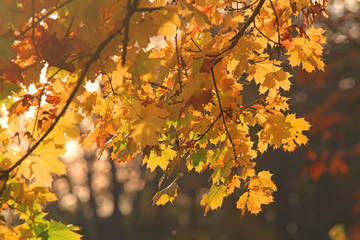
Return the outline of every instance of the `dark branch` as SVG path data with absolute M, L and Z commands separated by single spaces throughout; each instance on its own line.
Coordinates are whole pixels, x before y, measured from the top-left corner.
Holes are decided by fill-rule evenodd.
M 123 45 L 122 61 L 122 65 L 125 65 L 126 61 L 127 48 L 129 39 L 129 32 L 130 24 L 130 20 L 132 16 L 136 11 L 137 10 L 138 0 L 134 0 L 133 4 L 132 2 L 131 4 L 131 0 L 128 0 L 127 3 L 127 10 L 125 20 L 125 29 Z
M 269 41 L 273 42 L 273 43 L 277 44 L 279 43 L 273 40 L 268 37 L 263 33 L 261 31 L 255 24 L 255 22 L 253 22 L 254 28 L 264 37 Z
M 221 116 L 221 112 L 220 112 L 216 119 L 212 122 L 204 133 L 200 135 L 198 135 L 198 138 L 193 141 L 195 143 L 199 141 L 205 136 L 207 135 L 207 134 L 212 128 L 215 124 L 220 118 Z
M 214 61 L 218 60 L 219 57 L 226 52 L 232 49 L 236 46 L 238 42 L 244 34 L 246 30 L 255 19 L 255 18 L 259 13 L 261 8 L 265 2 L 265 0 L 260 0 L 259 3 L 252 14 L 243 25 L 240 29 L 238 33 L 233 37 L 230 40 L 231 43 L 230 46 L 221 51 L 220 53 L 215 55 L 211 55 L 210 57 L 214 57 Z M 216 64 L 215 62 L 214 66 Z
M 199 52 L 202 52 L 201 48 L 200 48 L 196 42 L 195 42 L 193 38 L 191 38 L 192 41 L 197 48 Z
M 175 39 L 175 44 L 176 52 L 177 62 L 178 78 L 180 88 L 180 92 L 182 92 L 182 86 L 181 75 L 180 60 L 178 49 L 177 37 L 177 33 L 176 32 Z
M 168 88 L 164 86 L 154 82 L 149 81 L 148 83 L 152 85 L 156 86 L 163 89 L 168 90 Z
M 279 27 L 280 29 L 279 21 L 275 8 L 272 2 L 272 0 L 270 0 L 270 3 L 273 11 L 275 15 L 276 24 L 278 39 L 278 45 L 282 44 L 281 43 L 280 34 Z
M 226 120 L 224 115 L 224 111 L 222 106 L 219 94 L 216 82 L 213 68 L 211 68 L 211 72 L 214 86 L 218 102 L 219 103 L 220 113 L 219 115 L 221 115 L 223 122 L 224 127 L 227 134 L 230 142 L 232 146 L 234 154 L 235 161 L 237 162 L 237 155 L 235 147 L 235 145 L 232 139 L 229 131 L 227 127 Z
M 153 11 L 160 10 L 164 7 L 156 7 L 152 8 L 138 8 L 134 11 L 139 12 L 152 12 Z

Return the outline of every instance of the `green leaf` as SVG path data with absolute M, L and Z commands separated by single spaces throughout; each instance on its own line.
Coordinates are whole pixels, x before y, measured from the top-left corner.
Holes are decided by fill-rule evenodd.
M 9 61 L 11 58 L 13 53 L 10 47 L 13 44 L 14 40 L 13 38 L 8 38 L 0 37 L 0 58 L 1 58 L 6 61 Z
M 22 88 L 17 84 L 10 84 L 5 82 L 1 82 L 2 86 L 0 86 L 1 91 L 0 92 L 0 100 L 4 99 L 11 95 L 15 92 L 19 92 Z M 0 57 L 1 55 L 1 43 L 0 41 Z
M 158 71 L 160 67 L 160 65 L 163 65 L 165 61 L 161 59 L 157 58 L 149 58 L 150 52 L 146 53 L 144 53 L 139 55 L 138 59 L 130 66 L 128 70 L 132 75 L 132 82 L 137 85 L 141 84 L 141 80 L 148 81 L 154 81 L 156 80 Z
M 195 153 L 191 154 L 189 160 L 187 164 L 188 169 L 191 170 L 194 168 L 196 172 L 201 172 L 204 166 L 207 162 L 207 151 L 204 149 L 197 149 L 197 151 Z
M 80 230 L 80 228 L 70 225 L 65 225 L 59 222 L 57 222 L 52 220 L 47 222 L 47 231 L 40 234 L 39 237 L 46 240 L 79 240 L 81 239 L 81 235 L 77 233 L 73 232 Z
M 206 214 L 208 210 L 211 209 L 213 210 L 218 208 L 222 205 L 224 197 L 228 196 L 227 195 L 226 190 L 227 190 L 226 186 L 222 185 L 216 186 L 215 184 L 211 186 L 209 193 L 203 195 L 203 197 L 200 204 L 204 206 L 205 204 L 206 206 L 205 212 Z

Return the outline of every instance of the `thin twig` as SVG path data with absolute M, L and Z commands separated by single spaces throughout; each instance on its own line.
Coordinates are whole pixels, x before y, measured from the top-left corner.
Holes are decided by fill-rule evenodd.
M 39 104 L 34 122 L 33 130 L 32 131 L 31 136 L 34 136 L 36 128 L 39 115 L 39 114 L 41 107 L 41 99 L 45 91 L 46 87 L 53 77 L 55 77 L 57 73 L 61 71 L 63 69 L 58 69 L 55 73 L 50 76 L 47 81 L 44 85 L 42 90 L 38 97 Z M 31 141 L 28 147 L 28 151 L 30 149 L 31 143 L 34 141 Z
M 268 40 L 276 44 L 280 44 L 279 43 L 273 40 L 268 37 L 263 33 L 262 34 L 262 30 L 261 32 L 260 30 L 255 24 L 255 22 L 253 22 L 254 28 L 264 37 Z
M 227 134 L 230 142 L 232 146 L 234 154 L 235 161 L 237 162 L 237 155 L 235 147 L 235 145 L 232 139 L 229 131 L 227 127 L 226 120 L 224 114 L 224 110 L 223 110 L 219 94 L 217 86 L 214 71 L 212 66 L 211 70 L 212 78 L 216 94 L 219 105 L 220 110 L 220 114 L 222 118 L 224 127 Z
M 180 92 L 182 92 L 182 87 L 181 74 L 180 61 L 178 49 L 177 37 L 177 33 L 176 32 L 175 39 L 175 46 L 176 50 L 177 62 L 178 78 L 180 88 Z
M 278 43 L 279 47 L 281 44 L 281 42 L 279 28 L 280 28 L 279 21 L 275 8 L 272 2 L 272 0 L 270 0 L 270 3 L 273 11 L 275 15 L 275 18 L 277 27 Z
M 197 48 L 199 52 L 202 52 L 201 48 L 199 47 L 197 43 L 196 43 L 192 37 L 191 36 L 191 40 Z
M 215 124 L 220 118 L 221 116 L 221 112 L 220 112 L 216 119 L 212 122 L 204 133 L 200 135 L 198 135 L 198 138 L 193 141 L 195 143 L 199 141 L 205 136 L 207 135 L 207 134 L 212 128 Z
M 153 8 L 138 8 L 134 11 L 139 12 L 150 12 L 163 9 L 165 7 L 155 7 Z
M 259 0 L 259 3 L 252 14 L 242 26 L 239 31 L 235 36 L 230 39 L 231 44 L 226 48 L 219 53 L 215 55 L 209 55 L 210 57 L 214 57 L 213 61 L 216 62 L 218 62 L 221 55 L 228 51 L 232 49 L 236 46 L 238 42 L 244 34 L 246 30 L 255 19 L 255 17 L 259 14 L 260 10 L 263 5 L 265 1 L 266 0 Z M 214 66 L 216 64 L 215 62 Z
M 110 85 L 113 95 L 115 95 L 121 97 L 122 97 L 120 94 L 116 93 L 113 87 L 112 82 L 112 78 L 108 75 L 106 74 L 108 78 Z M 134 111 L 139 118 L 142 119 L 143 119 L 140 115 L 136 110 L 132 104 L 127 99 L 123 97 L 124 101 L 125 100 Z
M 242 106 L 239 108 L 240 110 L 243 109 L 248 108 L 256 104 L 261 102 L 262 101 L 267 97 L 265 96 L 262 97 L 254 101 L 253 102 L 246 105 Z
M 166 90 L 168 90 L 170 89 L 166 87 L 157 83 L 149 81 L 148 83 L 150 84 L 158 87 Z

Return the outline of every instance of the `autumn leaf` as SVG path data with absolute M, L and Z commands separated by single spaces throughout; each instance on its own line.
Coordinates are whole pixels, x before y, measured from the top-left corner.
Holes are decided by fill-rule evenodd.
M 182 97 L 185 103 L 185 105 L 192 105 L 195 109 L 200 110 L 202 109 L 204 104 L 206 104 L 210 102 L 212 98 L 212 92 L 209 88 L 211 82 L 209 80 L 209 74 L 205 73 L 200 73 L 195 75 L 186 81 L 184 81 L 185 87 L 184 85 L 184 90 L 182 94 Z
M 224 197 L 228 196 L 227 195 L 227 189 L 225 185 L 220 185 L 216 186 L 215 184 L 211 186 L 209 193 L 204 194 L 203 196 L 200 204 L 203 206 L 206 206 L 205 211 L 206 214 L 209 210 L 213 210 L 218 208 L 222 205 Z
M 152 200 L 154 205 L 164 205 L 168 202 L 174 203 L 173 202 L 173 201 L 177 195 L 178 186 L 175 180 L 169 186 L 160 191 L 155 194 Z
M 276 148 L 280 147 L 282 145 L 283 141 L 287 140 L 291 135 L 290 132 L 291 125 L 282 114 L 273 114 L 268 117 L 266 121 L 262 124 L 263 128 L 258 134 L 261 140 L 259 142 L 258 146 L 260 151 L 263 152 L 267 149 L 268 143 Z
M 272 202 L 273 202 L 273 197 L 268 192 L 263 190 L 264 189 L 258 189 L 254 190 L 251 190 L 242 194 L 238 201 L 237 201 L 236 205 L 239 210 L 240 208 L 242 212 L 242 216 L 244 214 L 246 209 L 253 214 L 257 214 L 262 210 L 261 207 L 262 204 L 268 204 Z
M 252 176 L 250 182 L 248 186 L 249 189 L 258 188 L 268 188 L 272 190 L 273 191 L 277 191 L 276 185 L 275 185 L 271 179 L 272 174 L 268 171 L 262 171 L 258 173 L 257 176 Z
M 20 167 L 18 174 L 24 174 L 27 178 L 31 179 L 35 178 L 35 183 L 41 186 L 47 187 L 51 187 L 53 179 L 50 173 L 54 173 L 58 175 L 62 175 L 66 173 L 66 169 L 65 164 L 60 161 L 58 157 L 66 152 L 65 149 L 57 149 L 52 141 L 47 141 L 43 143 L 34 151 L 33 155 L 26 159 L 26 163 Z
M 157 73 L 161 64 L 162 66 L 164 62 L 164 60 L 157 58 L 150 57 L 150 52 L 147 53 L 139 55 L 139 57 L 135 59 L 130 67 L 129 66 L 128 72 L 132 74 L 132 82 L 135 84 L 141 84 L 142 80 L 147 81 L 152 81 L 156 80 Z
M 312 27 L 305 31 L 307 35 L 302 37 L 294 39 L 289 50 L 289 58 L 290 63 L 293 67 L 302 64 L 302 68 L 308 72 L 313 72 L 316 68 L 323 71 L 324 69 L 324 64 L 321 57 L 323 52 L 323 48 L 322 44 L 324 44 L 326 40 L 325 37 L 322 36 L 325 31 L 321 28 L 316 28 Z
M 148 146 L 156 145 L 158 141 L 157 133 L 161 133 L 166 126 L 166 117 L 168 117 L 168 113 L 166 109 L 158 107 L 155 102 L 144 107 L 141 106 L 141 110 L 139 114 L 141 119 L 135 121 L 134 124 L 135 128 L 131 136 L 137 144 L 150 145 Z
M 311 125 L 303 118 L 296 118 L 296 114 L 290 114 L 286 116 L 286 122 L 288 122 L 291 124 L 290 133 L 290 137 L 282 142 L 285 143 L 285 144 L 283 148 L 288 151 L 292 151 L 295 149 L 296 145 L 302 145 L 307 143 L 308 142 L 308 138 L 303 134 L 303 131 L 307 131 L 309 130 Z
M 207 162 L 207 151 L 204 149 L 197 149 L 197 151 L 193 153 L 188 157 L 187 164 L 188 169 L 190 170 L 194 169 L 197 172 L 201 172 L 206 164 Z
M 14 39 L 10 38 L 1 37 L 0 35 L 0 58 L 1 58 L 6 61 L 9 61 L 11 58 L 13 53 L 10 47 L 14 41 Z
M 240 176 L 236 175 L 234 175 L 231 180 L 227 185 L 227 195 L 229 195 L 233 193 L 235 189 L 236 188 L 240 188 L 241 180 L 240 181 Z
M 70 225 L 65 225 L 59 222 L 57 222 L 52 220 L 46 222 L 46 232 L 43 232 L 38 236 L 42 238 L 42 239 L 61 240 L 67 239 L 72 240 L 79 240 L 81 239 L 81 235 L 74 232 L 74 231 L 78 231 L 81 229 L 80 228 Z
M 153 171 L 158 167 L 159 167 L 163 170 L 167 170 L 166 169 L 170 161 L 173 159 L 177 152 L 173 150 L 168 146 L 167 148 L 162 149 L 159 151 L 155 151 L 153 150 L 148 157 L 144 157 L 143 162 L 143 164 L 147 163 L 147 168 L 148 168 L 152 171 Z

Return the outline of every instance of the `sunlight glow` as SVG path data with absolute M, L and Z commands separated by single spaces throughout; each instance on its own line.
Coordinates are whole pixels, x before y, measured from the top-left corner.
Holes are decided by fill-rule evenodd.
M 7 128 L 8 115 L 9 113 L 6 108 L 5 103 L 3 103 L 0 110 L 0 124 L 1 128 Z
M 41 69 L 40 78 L 40 83 L 41 83 L 45 84 L 47 81 L 46 75 L 48 67 L 48 63 L 45 63 L 44 67 Z

